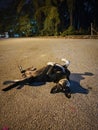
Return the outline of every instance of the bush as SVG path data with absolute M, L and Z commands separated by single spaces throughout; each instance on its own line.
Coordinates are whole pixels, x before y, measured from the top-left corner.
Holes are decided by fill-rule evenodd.
M 76 34 L 75 29 L 73 26 L 69 26 L 67 30 L 66 30 L 61 34 L 62 36 L 71 35 L 75 35 Z
M 44 30 L 44 29 L 40 31 L 40 35 L 43 36 L 53 36 L 54 35 L 52 31 L 46 30 Z

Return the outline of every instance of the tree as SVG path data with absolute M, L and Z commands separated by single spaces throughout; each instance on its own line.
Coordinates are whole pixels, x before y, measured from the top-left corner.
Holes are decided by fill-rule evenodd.
M 98 0 L 93 0 L 94 6 L 92 7 L 94 7 L 93 11 L 94 11 L 93 15 L 94 19 L 94 25 L 97 31 L 98 31 Z
M 28 16 L 29 15 L 23 15 L 25 16 L 21 16 L 19 19 L 19 24 L 18 28 L 19 26 L 19 31 L 20 31 L 22 35 L 26 36 L 30 36 L 32 33 L 32 25 L 30 24 L 30 20 Z
M 46 34 L 49 35 L 57 35 L 58 33 L 58 26 L 60 23 L 59 14 L 56 7 L 51 7 L 50 11 L 44 22 L 44 29 L 43 29 Z
M 43 34 L 48 35 L 53 35 L 58 32 L 58 26 L 60 22 L 59 15 L 57 8 L 53 6 L 46 6 L 42 7 L 38 10 L 37 11 L 35 15 L 35 17 L 38 23 L 39 30 L 41 33 L 41 34 L 45 35 Z
M 85 31 L 88 32 L 89 32 L 90 28 L 90 24 L 93 23 L 95 29 L 97 30 L 98 28 L 98 0 L 15 0 L 5 9 L 0 9 L 0 31 L 1 33 L 4 32 L 11 30 L 12 31 L 13 29 L 13 34 L 17 32 L 24 32 L 24 34 L 28 36 L 32 34 L 35 32 L 37 36 L 37 34 L 50 35 L 54 35 L 58 33 L 60 33 L 64 31 L 64 36 L 67 32 L 67 34 L 71 34 L 77 30 L 77 33 L 81 34 L 81 31 L 83 35 Z M 39 32 L 39 34 L 37 31 L 38 28 Z M 32 20 L 32 24 L 31 22 Z M 33 29 L 33 33 L 32 31 Z
M 70 26 L 73 26 L 73 14 L 75 7 L 75 0 L 67 0 L 67 4 L 70 17 Z

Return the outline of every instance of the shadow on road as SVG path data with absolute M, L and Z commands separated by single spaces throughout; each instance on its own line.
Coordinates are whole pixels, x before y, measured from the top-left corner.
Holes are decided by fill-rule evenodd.
M 88 72 L 84 72 L 86 73 L 71 73 L 70 80 L 71 78 L 71 84 L 70 89 L 71 87 L 71 92 L 72 94 L 76 93 L 87 94 L 89 93 L 89 90 L 85 88 L 82 88 L 84 87 L 80 85 L 81 80 L 84 80 L 85 78 L 85 76 L 92 76 L 95 74 Z M 23 79 L 25 80 L 15 82 L 13 81 L 6 81 L 3 83 L 4 85 L 11 84 L 9 86 L 1 90 L 4 91 L 8 91 L 14 88 L 21 89 L 23 87 L 25 86 L 23 85 L 36 86 L 36 87 L 39 86 L 46 84 L 46 82 L 38 82 L 31 78 L 27 78 L 29 79 Z
M 85 88 L 83 88 L 83 85 L 82 87 L 80 83 L 82 79 L 83 81 L 85 78 L 85 76 L 92 76 L 95 74 L 88 72 L 84 72 L 86 73 L 72 73 L 70 77 L 71 81 L 71 86 L 70 86 L 72 94 L 73 93 L 77 93 L 88 94 L 89 92 L 89 90 Z

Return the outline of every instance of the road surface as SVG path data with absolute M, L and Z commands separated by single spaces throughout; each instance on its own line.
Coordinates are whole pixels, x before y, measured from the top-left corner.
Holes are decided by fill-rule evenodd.
M 79 39 L 43 38 L 18 38 L 16 39 L 1 39 L 0 42 L 0 130 L 5 127 L 10 129 L 8 130 L 98 130 L 98 40 L 92 39 Z M 21 76 L 17 66 L 22 65 L 24 69 L 33 65 L 35 67 L 40 68 L 47 64 L 48 61 L 52 61 L 56 62 L 61 63 L 60 58 L 65 58 L 71 61 L 69 68 L 71 72 L 71 86 L 72 94 L 70 100 L 62 93 L 51 94 L 50 92 L 55 83 L 47 83 L 43 85 L 39 86 L 33 86 L 25 85 L 20 89 L 14 88 L 6 93 L 1 90 L 4 88 L 8 86 L 3 84 L 8 81 L 21 78 Z

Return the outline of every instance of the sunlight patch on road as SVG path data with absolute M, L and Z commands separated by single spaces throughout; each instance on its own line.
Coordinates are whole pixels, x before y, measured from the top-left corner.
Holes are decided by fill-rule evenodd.
M 43 57 L 46 57 L 46 54 L 42 54 L 39 56 Z

